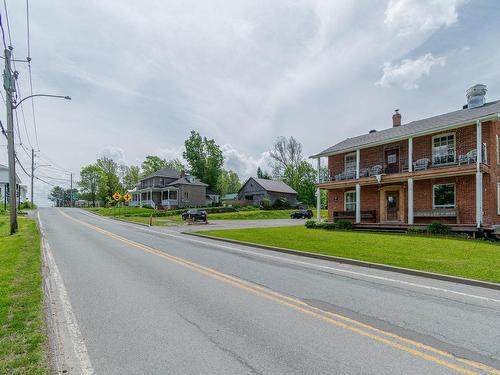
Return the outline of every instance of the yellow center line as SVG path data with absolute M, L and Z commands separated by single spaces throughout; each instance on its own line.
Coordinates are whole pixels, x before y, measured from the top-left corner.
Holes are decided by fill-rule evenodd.
M 500 371 L 482 363 L 457 357 L 452 354 L 427 345 L 374 327 L 339 314 L 321 310 L 298 299 L 290 297 L 241 279 L 166 253 L 162 251 L 131 240 L 72 217 L 59 210 L 62 215 L 78 223 L 112 238 L 154 255 L 158 256 L 230 285 L 281 304 L 300 312 L 371 339 L 429 361 L 446 367 L 463 374 L 478 374 L 476 372 L 429 354 L 388 339 L 390 338 L 442 356 L 492 374 L 500 375 Z M 366 333 L 362 328 L 372 331 Z M 387 337 L 382 337 L 373 333 L 377 333 Z M 355 325 L 350 325 L 345 322 Z

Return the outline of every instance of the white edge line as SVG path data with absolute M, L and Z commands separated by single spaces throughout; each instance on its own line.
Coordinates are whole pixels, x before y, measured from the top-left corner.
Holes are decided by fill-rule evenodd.
M 251 250 L 233 247 L 216 243 L 217 239 L 214 238 L 210 245 L 221 248 L 228 249 L 238 252 L 243 252 L 262 257 L 276 259 L 290 263 L 304 265 L 313 268 L 319 268 L 337 272 L 347 274 L 389 282 L 446 293 L 459 295 L 464 297 L 468 297 L 496 303 L 500 303 L 500 300 L 492 298 L 456 291 L 449 289 L 431 286 L 400 280 L 348 270 L 306 262 L 278 256 L 256 252 Z M 192 238 L 166 233 L 144 228 L 141 226 L 120 221 L 121 224 L 127 226 L 146 232 L 158 234 L 169 237 L 202 244 L 207 244 L 206 242 Z M 86 211 L 80 211 L 90 216 L 102 219 L 103 220 L 109 222 L 110 220 L 105 217 L 94 214 L 87 213 Z M 244 246 L 252 246 L 250 245 L 241 245 Z
M 53 279 L 57 289 L 61 303 L 66 325 L 68 330 L 75 355 L 78 361 L 81 373 L 85 375 L 92 375 L 94 372 L 83 337 L 80 330 L 75 316 L 63 281 L 57 266 L 51 252 L 50 246 L 46 238 L 39 212 L 37 212 L 42 241 L 42 250 L 48 266 L 50 270 L 50 275 Z

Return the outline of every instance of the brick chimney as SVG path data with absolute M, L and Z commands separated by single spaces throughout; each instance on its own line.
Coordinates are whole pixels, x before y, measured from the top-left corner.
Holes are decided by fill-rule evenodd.
M 393 123 L 393 127 L 401 126 L 401 114 L 399 113 L 399 109 L 396 109 L 395 112 L 395 114 L 393 114 L 392 119 Z

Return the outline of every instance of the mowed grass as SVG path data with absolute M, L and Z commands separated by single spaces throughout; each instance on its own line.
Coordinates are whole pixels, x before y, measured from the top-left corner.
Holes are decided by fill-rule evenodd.
M 276 228 L 265 228 L 204 231 L 202 234 L 260 244 L 348 258 L 365 261 L 425 271 L 500 283 L 500 248 L 498 244 L 477 240 L 455 239 L 393 234 L 383 234 L 347 231 L 331 231 L 312 229 L 308 229 L 304 227 L 280 227 Z
M 209 220 L 256 220 L 279 219 L 290 219 L 290 214 L 298 210 L 253 210 L 251 211 L 244 211 L 221 213 L 213 213 L 208 215 Z M 322 210 L 320 215 L 324 218 L 328 217 L 327 216 L 327 210 Z M 313 216 L 317 213 L 313 209 Z
M 43 299 L 41 269 L 40 238 L 34 221 L 22 218 L 19 219 L 19 232 L 13 236 L 9 236 L 9 225 L 7 216 L 0 216 L 0 374 L 48 374 L 47 347 L 43 316 Z

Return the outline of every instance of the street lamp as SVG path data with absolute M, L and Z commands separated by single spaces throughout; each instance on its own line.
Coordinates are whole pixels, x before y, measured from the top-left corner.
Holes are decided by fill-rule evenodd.
M 30 98 L 37 97 L 45 97 L 60 98 L 68 100 L 71 100 L 71 97 L 69 96 L 56 95 L 44 94 L 35 94 L 33 95 L 27 96 L 17 103 L 12 105 L 13 109 L 15 109 L 24 101 Z

